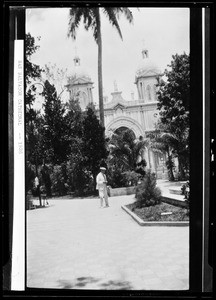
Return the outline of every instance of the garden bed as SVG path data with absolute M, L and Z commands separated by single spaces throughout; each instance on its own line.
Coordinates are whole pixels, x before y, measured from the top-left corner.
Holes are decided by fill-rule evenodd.
M 136 207 L 136 202 L 133 203 L 125 206 L 144 221 L 149 221 L 147 222 L 156 221 L 189 221 L 189 214 L 187 209 L 171 205 L 163 202 L 154 206 L 139 208 Z
M 151 207 L 139 208 L 135 207 L 136 203 L 134 203 L 122 206 L 122 209 L 126 212 L 141 226 L 189 226 L 189 216 L 187 210 L 183 208 L 173 206 L 162 202 L 162 203 Z

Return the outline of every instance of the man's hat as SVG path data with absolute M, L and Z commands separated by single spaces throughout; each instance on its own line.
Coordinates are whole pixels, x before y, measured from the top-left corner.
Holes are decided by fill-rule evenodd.
M 100 167 L 100 170 L 106 170 L 106 168 L 104 167 Z

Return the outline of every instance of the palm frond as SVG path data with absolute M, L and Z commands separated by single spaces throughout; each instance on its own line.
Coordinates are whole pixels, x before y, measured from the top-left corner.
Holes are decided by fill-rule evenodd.
M 122 40 L 122 37 L 123 39 L 119 24 L 118 23 L 117 16 L 116 14 L 117 10 L 115 8 L 111 7 L 107 7 L 103 8 L 103 10 L 104 13 L 108 18 L 110 22 L 117 30 Z
M 121 13 L 125 15 L 126 18 L 129 22 L 130 23 L 134 24 L 133 23 L 133 16 L 131 10 L 126 7 L 121 7 L 117 8 Z
M 68 31 L 68 37 L 72 37 L 72 39 L 76 40 L 76 35 L 77 29 L 79 26 L 81 19 L 83 15 L 83 11 L 82 8 L 71 8 L 69 12 L 69 16 Z
M 178 138 L 176 137 L 177 136 L 171 133 L 166 132 L 162 132 L 160 135 L 161 138 L 164 139 L 169 139 L 178 140 Z

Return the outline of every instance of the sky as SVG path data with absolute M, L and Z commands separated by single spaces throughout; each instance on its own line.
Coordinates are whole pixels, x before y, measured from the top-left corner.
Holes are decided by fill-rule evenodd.
M 122 92 L 122 97 L 126 100 L 131 100 L 131 93 L 134 92 L 135 99 L 138 99 L 136 85 L 134 84 L 136 71 L 143 62 L 141 52 L 144 46 L 149 52 L 149 58 L 154 61 L 162 72 L 165 70 L 172 60 L 172 55 L 185 53 L 189 54 L 189 21 L 189 8 L 142 8 L 130 8 L 133 14 L 134 19 L 133 24 L 129 23 L 124 16 L 120 17 L 119 24 L 122 32 L 123 40 L 119 36 L 117 30 L 110 24 L 106 18 L 102 15 L 102 32 L 103 54 L 102 62 L 103 66 L 103 79 L 104 95 L 108 97 L 109 102 L 112 98 L 111 94 L 114 90 L 114 81 L 116 82 L 118 90 Z M 27 9 L 26 18 L 26 33 L 30 33 L 35 38 L 40 36 L 40 40 L 35 43 L 41 47 L 31 58 L 32 62 L 42 67 L 46 64 L 55 64 L 59 68 L 67 69 L 68 76 L 74 69 L 74 64 L 73 59 L 76 54 L 80 57 L 81 66 L 91 78 L 94 83 L 93 96 L 95 103 L 98 99 L 97 46 L 91 31 L 85 31 L 82 22 L 77 32 L 77 37 L 75 41 L 67 37 L 69 16 L 69 8 L 33 8 Z

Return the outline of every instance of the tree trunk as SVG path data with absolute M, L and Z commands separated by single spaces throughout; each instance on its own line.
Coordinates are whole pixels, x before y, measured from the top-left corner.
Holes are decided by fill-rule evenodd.
M 100 118 L 100 122 L 103 127 L 104 127 L 104 113 L 103 96 L 103 88 L 102 71 L 102 42 L 101 29 L 101 25 L 100 12 L 98 7 L 98 81 L 99 99 L 99 104 Z
M 178 160 L 179 158 L 179 168 L 180 178 L 181 180 L 185 180 L 185 173 L 183 165 L 184 166 L 183 160 L 184 158 L 179 155 Z
M 168 160 L 171 160 L 170 163 L 170 169 L 167 171 L 170 172 L 170 181 L 175 181 L 175 179 L 173 171 L 172 163 L 172 158 L 170 153 L 169 146 L 167 150 L 168 156 Z
M 170 171 L 170 181 L 175 181 L 174 173 L 173 172 L 173 168 L 171 167 L 169 171 Z

